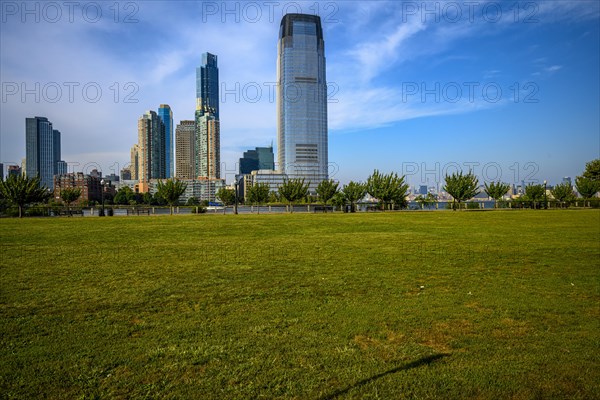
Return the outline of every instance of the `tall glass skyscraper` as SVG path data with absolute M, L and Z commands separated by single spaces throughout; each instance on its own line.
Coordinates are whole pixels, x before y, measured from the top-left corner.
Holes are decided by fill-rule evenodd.
M 278 44 L 277 75 L 278 167 L 281 172 L 285 173 L 291 178 L 302 178 L 311 182 L 309 190 L 314 191 L 319 182 L 328 178 L 328 143 L 326 81 L 326 72 L 323 35 L 320 17 L 315 15 L 295 14 L 286 14 L 281 21 Z
M 61 152 L 61 136 L 59 130 L 54 130 L 51 122 L 46 117 L 35 117 L 31 118 L 26 118 L 26 170 L 25 172 L 28 177 L 34 177 L 39 176 L 42 184 L 52 190 L 54 185 L 53 180 L 54 175 L 60 172 L 59 167 Z
M 202 54 L 202 65 L 198 67 L 196 75 L 197 97 L 195 117 L 195 131 L 196 135 L 195 142 L 195 173 L 196 177 L 202 177 L 212 179 L 220 179 L 220 131 L 219 108 L 219 80 L 218 73 L 217 56 L 209 53 Z
M 174 162 L 173 149 L 174 151 L 173 142 L 173 114 L 171 109 L 169 105 L 165 104 L 161 104 L 158 110 L 158 116 L 162 121 L 164 125 L 165 135 L 165 160 L 166 178 L 170 178 L 174 177 Z
M 217 56 L 210 53 L 204 53 L 202 56 L 202 65 L 196 69 L 196 110 L 200 110 L 203 112 L 208 112 L 214 115 L 217 120 L 219 120 L 219 80 L 217 60 Z

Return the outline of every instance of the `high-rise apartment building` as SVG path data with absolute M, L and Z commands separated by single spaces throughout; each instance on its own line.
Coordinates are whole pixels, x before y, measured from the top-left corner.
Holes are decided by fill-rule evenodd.
M 165 127 L 162 121 L 154 111 L 147 111 L 138 119 L 138 155 L 137 170 L 138 180 L 145 183 L 151 179 L 162 179 L 166 178 L 166 152 Z
M 183 120 L 176 126 L 176 177 L 179 179 L 194 179 L 196 176 L 195 172 L 196 166 L 195 135 L 195 121 L 191 120 Z
M 53 178 L 63 166 L 59 164 L 61 153 L 61 137 L 59 131 L 53 129 L 52 124 L 46 117 L 34 117 L 32 118 L 26 118 L 26 176 L 31 177 L 40 176 L 41 184 L 52 190 L 54 182 Z
M 277 73 L 278 165 L 280 171 L 292 178 L 304 178 L 311 183 L 309 187 L 313 192 L 319 182 L 328 178 L 328 156 L 327 95 L 325 56 L 324 43 L 320 17 L 315 15 L 295 14 L 286 14 L 281 21 L 278 44 Z
M 219 78 L 218 71 L 217 56 L 210 53 L 204 53 L 202 56 L 202 65 L 196 69 L 196 110 L 200 110 L 203 112 L 211 112 L 218 121 L 219 119 Z
M 130 179 L 137 180 L 138 180 L 139 158 L 139 148 L 138 144 L 134 144 L 131 149 L 130 152 L 130 164 L 129 168 L 130 172 Z
M 211 113 L 205 112 L 204 114 L 201 110 L 197 110 L 195 122 L 196 136 L 196 144 L 195 148 L 196 156 L 195 162 L 196 166 L 195 171 L 196 177 L 202 177 L 212 179 L 220 179 L 220 124 L 218 119 Z
M 172 178 L 174 175 L 174 163 L 175 161 L 173 157 L 173 114 L 171 109 L 169 105 L 165 104 L 160 104 L 158 111 L 158 116 L 164 124 L 165 136 L 165 160 L 166 178 Z

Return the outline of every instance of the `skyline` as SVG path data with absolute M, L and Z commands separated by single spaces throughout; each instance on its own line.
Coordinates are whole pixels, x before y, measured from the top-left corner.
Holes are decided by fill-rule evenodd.
M 459 2 L 429 2 L 426 10 L 418 9 L 422 2 L 381 2 L 318 2 L 326 43 L 329 125 L 329 161 L 337 167 L 331 177 L 342 182 L 365 179 L 375 169 L 406 174 L 411 185 L 425 183 L 413 172 L 434 171 L 426 177 L 442 181 L 444 167 L 457 163 L 467 170 L 470 165 L 481 178 L 484 165 L 488 176 L 500 168 L 502 180 L 512 183 L 530 179 L 559 183 L 564 175 L 574 177 L 582 172 L 587 161 L 600 157 L 600 116 L 598 3 L 585 1 L 500 3 L 485 2 L 471 10 Z M 278 29 L 284 7 L 293 3 L 282 3 L 270 13 L 268 3 L 257 2 L 260 18 L 240 2 L 120 2 L 118 17 L 106 4 L 88 2 L 87 14 L 74 12 L 71 24 L 66 8 L 53 24 L 51 10 L 39 6 L 39 23 L 30 15 L 13 14 L 7 4 L 21 8 L 21 3 L 3 3 L 0 41 L 2 96 L 0 115 L 0 163 L 17 165 L 25 155 L 25 117 L 45 116 L 61 129 L 63 159 L 80 171 L 86 163 L 95 163 L 104 174 L 117 173 L 130 162 L 129 148 L 137 139 L 137 117 L 147 110 L 169 103 L 173 112 L 173 124 L 194 118 L 195 71 L 205 51 L 218 55 L 221 85 L 220 109 L 222 177 L 231 183 L 243 151 L 267 145 L 277 138 L 275 92 Z M 92 3 L 102 5 L 102 17 L 94 23 Z M 298 2 L 303 12 L 315 13 L 315 3 Z M 59 101 L 51 102 L 57 87 L 63 88 Z M 98 102 L 92 102 L 95 88 L 103 90 Z M 459 22 L 452 22 L 458 9 L 464 15 Z M 23 84 L 34 92 L 21 97 Z M 494 13 L 499 5 L 504 7 L 499 18 Z M 493 90 L 503 89 L 497 100 Z M 127 16 L 139 22 L 126 23 Z

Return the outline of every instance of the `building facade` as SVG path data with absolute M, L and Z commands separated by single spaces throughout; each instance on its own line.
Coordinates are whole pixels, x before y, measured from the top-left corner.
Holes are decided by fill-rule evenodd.
M 81 196 L 72 204 L 80 205 L 82 201 L 95 201 L 100 202 L 102 198 L 102 190 L 101 179 L 97 177 L 78 172 L 76 173 L 71 173 L 54 176 L 54 198 L 60 198 L 61 191 L 67 188 L 77 188 L 81 190 Z
M 243 157 L 239 159 L 239 174 L 242 175 L 251 173 L 252 171 L 261 170 L 274 170 L 274 159 L 273 146 L 269 147 L 257 147 L 253 150 L 249 150 L 243 153 Z
M 183 120 L 177 125 L 176 130 L 176 177 L 179 179 L 194 179 L 196 176 L 196 153 L 195 149 L 196 143 L 195 121 L 191 120 Z
M 138 144 L 134 144 L 131 149 L 130 152 L 130 164 L 129 168 L 130 172 L 130 178 L 134 180 L 138 180 L 139 158 L 139 148 Z
M 60 131 L 53 129 L 52 123 L 46 117 L 35 117 L 26 119 L 26 174 L 29 178 L 40 176 L 41 184 L 52 190 L 54 182 L 53 177 L 58 173 L 60 168 L 59 163 L 61 155 L 61 138 Z
M 196 177 L 201 177 L 211 179 L 220 179 L 220 124 L 218 119 L 211 113 L 197 110 L 195 122 L 196 140 L 196 157 L 195 161 L 196 165 L 195 171 Z
M 219 78 L 217 56 L 207 52 L 202 55 L 202 65 L 196 69 L 196 110 L 200 110 L 212 113 L 217 120 L 219 120 Z
M 173 123 L 173 114 L 171 109 L 169 105 L 165 104 L 160 104 L 158 111 L 158 115 L 162 122 L 164 126 L 165 146 L 165 163 L 166 177 L 170 178 L 174 177 L 174 163 L 175 161 L 173 155 L 173 132 L 174 128 Z
M 295 14 L 287 14 L 282 18 L 279 35 L 277 63 L 277 115 L 278 137 L 278 170 L 292 178 L 303 178 L 310 183 L 309 188 L 313 192 L 322 180 L 328 179 L 328 139 L 327 116 L 327 92 L 324 42 L 320 17 L 315 15 Z
M 185 191 L 179 199 L 180 204 L 185 204 L 189 198 L 194 198 L 200 201 L 216 201 L 216 194 L 220 188 L 225 187 L 225 182 L 220 179 L 208 179 L 204 178 L 202 179 L 185 179 L 181 181 L 187 185 Z M 157 192 L 158 180 L 153 180 L 149 182 L 149 192 L 153 195 Z
M 15 175 L 17 176 L 21 174 L 22 172 L 22 170 L 20 166 L 16 165 L 9 165 L 8 168 L 7 172 L 7 176 Z
M 278 171 L 270 170 L 256 170 L 258 171 L 253 171 L 243 177 L 243 192 L 244 198 L 247 198 L 247 193 L 249 188 L 256 184 L 261 183 L 267 184 L 269 186 L 270 192 L 278 193 L 280 187 L 288 178 L 288 176 Z
M 138 146 L 137 169 L 137 179 L 143 182 L 147 182 L 151 179 L 162 179 L 166 178 L 166 148 L 165 127 L 162 121 L 154 111 L 147 111 L 138 119 Z

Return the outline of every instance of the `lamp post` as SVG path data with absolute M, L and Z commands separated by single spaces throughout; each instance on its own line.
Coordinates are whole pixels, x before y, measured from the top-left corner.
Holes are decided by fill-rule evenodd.
M 545 207 L 543 208 L 548 209 L 547 197 L 547 193 L 546 189 L 547 185 L 547 181 L 545 179 L 544 182 L 544 191 Z
M 237 215 L 238 213 L 238 186 L 239 184 L 236 176 L 234 183 L 235 195 L 234 214 Z
M 103 178 L 100 182 L 101 186 L 101 199 L 102 207 L 99 213 L 100 218 L 101 217 L 105 216 L 104 199 L 104 186 L 105 182 Z

